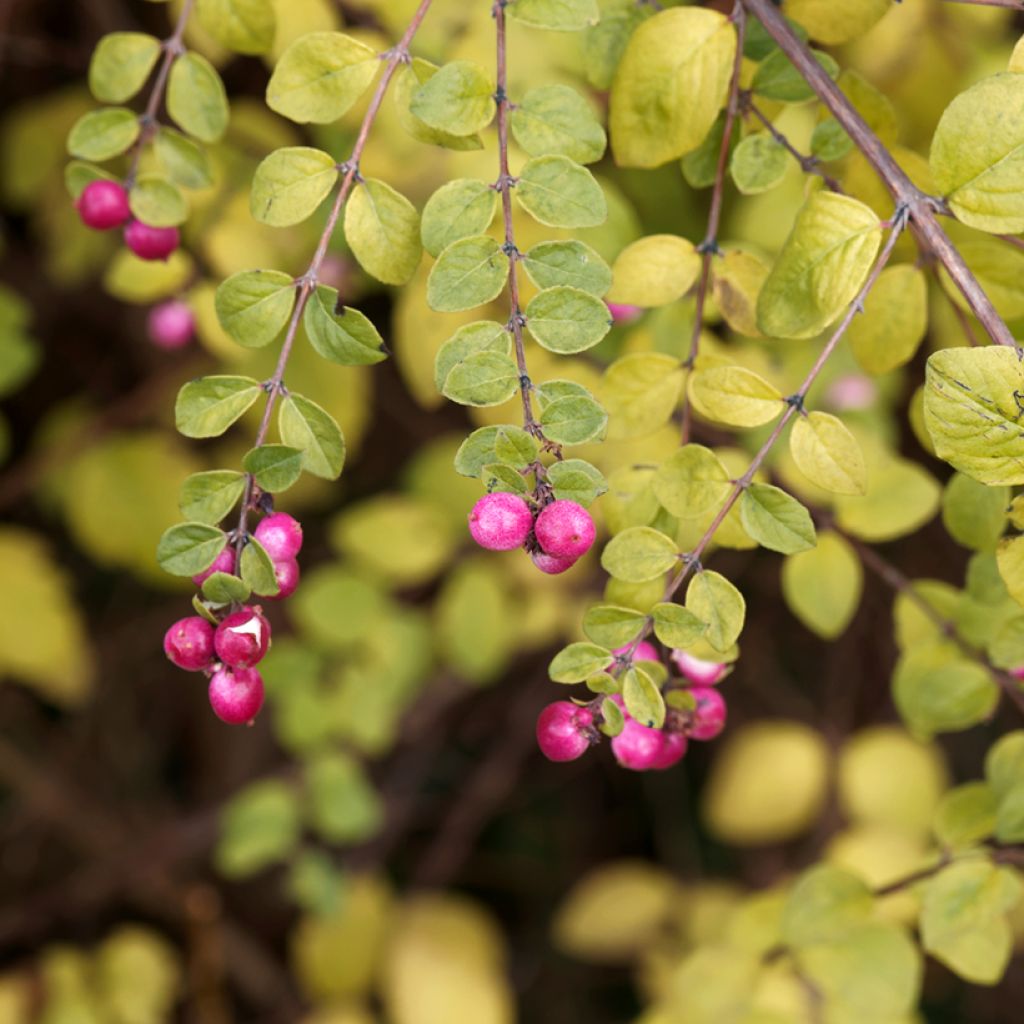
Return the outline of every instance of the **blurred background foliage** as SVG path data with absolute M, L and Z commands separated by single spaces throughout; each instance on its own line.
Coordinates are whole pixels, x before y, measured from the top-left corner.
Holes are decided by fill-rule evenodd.
M 202 468 L 237 464 L 255 430 L 252 415 L 216 443 L 186 444 L 172 429 L 173 394 L 185 379 L 222 368 L 263 378 L 276 353 L 239 349 L 220 329 L 212 305 L 217 282 L 259 264 L 301 273 L 323 220 L 280 231 L 250 218 L 247 191 L 256 164 L 273 148 L 309 141 L 343 159 L 364 111 L 358 105 L 336 125 L 298 130 L 261 104 L 268 68 L 288 43 L 307 31 L 342 27 L 383 50 L 407 25 L 413 0 L 278 0 L 275 50 L 264 58 L 231 57 L 193 25 L 187 41 L 220 67 L 233 102 L 230 131 L 211 151 L 213 184 L 192 193 L 184 249 L 166 264 L 140 264 L 111 238 L 83 229 L 66 193 L 64 136 L 92 103 L 83 77 L 100 35 L 127 28 L 166 34 L 167 6 L 135 0 L 0 2 L 0 511 L 0 692 L 1 1022 L 62 1024 L 305 1020 L 309 1024 L 543 1024 L 643 1020 L 648 1024 L 692 1020 L 695 986 L 741 989 L 767 1021 L 810 1021 L 792 979 L 766 968 L 756 979 L 692 960 L 708 943 L 758 949 L 758 921 L 772 918 L 794 873 L 821 858 L 882 885 L 920 866 L 934 849 L 933 814 L 950 785 L 977 778 L 990 739 L 1012 725 L 1012 708 L 987 727 L 925 744 L 898 726 L 889 687 L 895 657 L 934 627 L 899 605 L 894 640 L 891 593 L 838 543 L 817 549 L 829 586 L 808 596 L 798 563 L 737 544 L 719 557 L 753 609 L 729 686 L 730 731 L 664 777 L 631 776 L 600 751 L 569 767 L 543 763 L 532 743 L 535 712 L 553 695 L 544 670 L 552 649 L 577 636 L 583 607 L 605 584 L 593 557 L 565 577 L 540 577 L 524 559 L 481 554 L 470 546 L 464 516 L 480 488 L 451 471 L 453 453 L 468 427 L 510 420 L 508 407 L 466 411 L 444 403 L 434 387 L 434 353 L 462 320 L 428 310 L 425 263 L 410 286 L 392 294 L 361 275 L 335 235 L 328 282 L 375 320 L 395 357 L 374 370 L 329 366 L 300 344 L 288 380 L 339 419 L 350 449 L 339 484 L 304 479 L 280 506 L 301 516 L 307 535 L 303 585 L 285 609 L 274 609 L 275 646 L 265 665 L 270 705 L 251 730 L 228 730 L 210 715 L 200 686 L 166 664 L 159 640 L 187 597 L 154 563 L 157 538 L 176 518 L 179 481 Z M 978 621 L 993 615 L 990 529 L 959 528 L 943 465 L 929 457 L 914 393 L 927 350 L 962 343 L 962 325 L 935 275 L 929 275 L 928 343 L 908 366 L 867 378 L 845 344 L 815 386 L 816 407 L 843 412 L 874 469 L 869 495 L 834 502 L 838 524 L 865 540 L 894 543 L 885 555 L 955 605 L 973 600 Z M 889 98 L 880 121 L 910 174 L 927 177 L 927 144 L 944 106 L 970 83 L 1005 66 L 1023 25 L 1010 12 L 908 0 L 836 56 Z M 608 223 L 577 234 L 610 262 L 629 241 L 656 231 L 703 237 L 706 199 L 675 163 L 652 172 L 620 171 L 607 160 L 595 167 L 610 202 Z M 610 441 L 579 450 L 613 481 L 594 512 L 611 524 L 628 521 L 640 488 L 630 467 L 667 457 L 679 433 L 645 391 L 611 406 Z M 362 165 L 421 204 L 452 176 L 494 177 L 495 148 L 460 153 L 422 146 L 407 135 L 389 98 Z M 599 38 L 532 32 L 511 23 L 510 91 L 562 80 L 587 90 L 597 110 L 606 101 Z M 655 352 L 685 357 L 693 311 L 686 299 L 613 331 L 588 357 L 557 360 L 557 374 L 601 391 L 604 366 L 621 354 Z M 1024 971 L 1018 958 L 997 988 L 970 987 L 932 961 L 923 980 L 928 1021 L 1018 1021 Z M 490 3 L 438 0 L 414 46 L 427 59 L 493 61 Z M 728 194 L 725 229 L 771 255 L 787 234 L 805 179 L 791 160 L 778 187 L 762 195 Z M 969 261 L 1009 321 L 1024 320 L 1024 254 L 953 224 Z M 730 358 L 792 392 L 816 353 L 815 341 L 773 346 L 749 339 L 728 345 Z M 198 317 L 198 344 L 180 354 L 158 351 L 144 337 L 148 306 L 184 294 Z M 848 188 L 888 217 L 888 199 L 856 155 L 843 164 Z M 778 124 L 804 150 L 817 121 L 813 106 L 790 106 Z M 774 469 L 806 501 L 823 498 L 781 455 Z M 516 215 L 520 249 L 557 234 Z M 887 919 L 914 919 L 913 893 L 885 901 Z M 554 360 L 534 347 L 530 369 L 540 379 Z M 707 333 L 705 352 L 725 345 L 726 332 Z M 1024 946 L 1024 913 L 1011 921 Z M 975 586 L 964 590 L 971 549 Z M 669 411 L 681 382 L 667 381 Z

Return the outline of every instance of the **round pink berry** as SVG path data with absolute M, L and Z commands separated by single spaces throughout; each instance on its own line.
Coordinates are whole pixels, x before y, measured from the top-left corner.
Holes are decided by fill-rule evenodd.
M 535 551 L 530 554 L 532 562 L 541 572 L 552 575 L 562 574 L 576 564 L 577 558 L 567 558 L 550 555 L 542 551 Z
M 553 502 L 545 507 L 538 516 L 534 529 L 538 543 L 546 553 L 561 557 L 579 558 L 589 550 L 595 539 L 595 526 L 587 510 L 576 502 L 562 499 Z
M 1024 666 L 1020 666 L 1009 670 L 1009 674 L 1015 678 L 1024 681 Z
M 696 701 L 696 709 L 692 712 L 693 722 L 687 731 L 690 737 L 696 740 L 705 741 L 716 738 L 725 727 L 727 713 L 726 702 L 718 690 L 710 687 L 696 686 L 689 689 Z
M 691 682 L 704 686 L 713 685 L 723 679 L 729 670 L 728 664 L 700 659 L 683 650 L 672 650 L 671 658 L 683 676 Z
M 153 227 L 133 218 L 129 223 L 124 232 L 125 243 L 132 252 L 141 259 L 150 261 L 165 260 L 177 249 L 180 242 L 180 234 L 177 227 Z
M 634 661 L 660 661 L 657 649 L 649 641 L 641 641 L 636 647 L 632 657 Z M 612 653 L 619 656 L 624 655 L 631 649 L 632 644 L 627 644 L 620 647 L 613 649 Z
M 477 501 L 468 517 L 470 533 L 477 544 L 486 549 L 496 551 L 512 550 L 523 545 L 529 534 L 533 522 L 530 508 L 523 498 L 506 492 L 494 492 L 483 496 Z
M 264 685 L 259 672 L 250 668 L 232 668 L 221 667 L 211 676 L 208 691 L 209 702 L 215 714 L 225 723 L 237 725 L 251 722 L 261 709 L 264 699 Z
M 153 307 L 148 314 L 147 329 L 149 337 L 153 344 L 162 349 L 171 350 L 182 348 L 190 342 L 194 335 L 195 321 L 192 311 L 188 304 L 180 300 L 171 300 Z
M 119 183 L 104 178 L 89 183 L 81 193 L 75 205 L 84 224 L 93 230 L 108 230 L 121 226 L 130 216 L 130 211 L 127 193 Z
M 870 377 L 862 374 L 849 374 L 836 378 L 830 385 L 826 394 L 826 400 L 836 411 L 859 411 L 872 406 L 878 397 L 878 387 Z
M 300 580 L 300 569 L 296 558 L 277 560 L 274 564 L 275 577 L 279 588 L 278 594 L 272 596 L 272 600 L 282 600 L 291 596 L 297 588 Z
M 177 621 L 167 630 L 164 640 L 164 650 L 169 660 L 177 666 L 187 671 L 200 671 L 211 664 L 214 654 L 214 627 L 205 619 L 198 616 L 190 616 Z
M 591 741 L 589 731 L 593 721 L 593 714 L 587 709 L 576 705 L 569 701 L 559 701 L 548 705 L 541 711 L 536 724 L 537 741 L 542 753 L 551 761 L 565 762 L 577 759 L 589 748 Z
M 688 743 L 686 738 L 683 734 L 675 732 L 663 732 L 663 748 L 661 753 L 651 766 L 653 770 L 665 770 L 672 767 L 682 759 L 687 751 Z
M 638 319 L 645 312 L 644 307 L 628 304 L 607 302 L 606 304 L 613 319 L 616 323 L 629 323 Z
M 627 716 L 622 732 L 611 740 L 612 753 L 621 766 L 634 771 L 645 771 L 654 768 L 662 756 L 665 743 L 665 735 L 662 731 L 645 726 Z
M 254 536 L 275 562 L 295 558 L 301 550 L 303 539 L 303 532 L 300 523 L 288 513 L 274 513 L 261 520 L 254 530 Z
M 218 555 L 210 567 L 192 578 L 193 582 L 197 587 L 201 587 L 206 580 L 216 572 L 221 572 L 230 574 L 234 573 L 236 557 L 234 547 L 226 546 Z
M 267 652 L 270 638 L 270 625 L 258 610 L 248 606 L 226 616 L 217 627 L 214 637 L 214 646 L 218 658 L 227 665 L 238 668 L 250 668 L 259 662 Z

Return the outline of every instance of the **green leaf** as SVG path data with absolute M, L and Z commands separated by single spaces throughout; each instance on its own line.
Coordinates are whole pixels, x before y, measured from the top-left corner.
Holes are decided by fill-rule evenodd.
M 666 711 L 664 699 L 658 687 L 648 673 L 633 666 L 624 675 L 622 692 L 626 711 L 637 721 L 646 727 L 660 729 L 664 724 Z
M 809 338 L 819 333 L 840 315 L 857 295 L 871 268 L 880 244 L 881 230 L 877 215 L 867 206 L 849 197 L 829 192 L 816 192 L 811 195 L 799 212 L 792 230 L 758 297 L 757 312 L 758 326 L 767 336 L 787 338 Z
M 385 284 L 402 285 L 409 281 L 420 264 L 421 253 L 419 213 L 407 198 L 382 181 L 367 179 L 357 186 L 348 200 L 344 220 L 345 238 L 361 266 L 373 277 Z
M 480 65 L 468 60 L 456 60 L 444 65 L 416 90 L 409 105 L 411 113 L 429 127 L 462 137 L 474 135 L 490 123 L 496 110 L 494 81 Z
M 570 354 L 584 351 L 599 343 L 609 330 L 612 322 L 606 305 L 592 294 L 573 287 L 560 285 L 540 291 L 529 303 L 525 311 L 526 325 L 534 339 L 543 347 L 555 353 Z
M 611 270 L 598 253 L 584 243 L 574 240 L 542 242 L 534 246 L 522 256 L 522 265 L 532 283 L 541 289 L 562 285 L 568 285 L 599 297 L 603 296 L 611 286 L 612 278 Z
M 235 602 L 242 602 L 248 600 L 252 592 L 250 586 L 236 575 L 218 571 L 206 578 L 202 584 L 201 591 L 204 599 L 216 605 L 225 605 Z
M 454 468 L 458 474 L 472 478 L 478 478 L 485 467 L 492 463 L 501 461 L 496 452 L 496 442 L 501 431 L 513 433 L 522 429 L 508 425 L 483 427 L 473 431 L 460 446 L 454 458 Z
M 197 10 L 200 26 L 222 45 L 236 53 L 254 55 L 266 53 L 273 47 L 276 29 L 276 17 L 272 0 L 199 0 Z
M 518 144 L 529 156 L 562 155 L 581 164 L 596 162 L 603 156 L 607 142 L 604 130 L 593 114 L 590 104 L 575 90 L 566 85 L 548 85 L 529 90 L 510 115 L 511 130 Z
M 470 354 L 456 364 L 446 376 L 442 394 L 459 404 L 477 406 L 490 406 L 502 404 L 518 391 L 519 375 L 516 363 L 509 355 L 494 351 L 481 351 Z
M 242 496 L 245 486 L 244 474 L 234 471 L 221 470 L 191 474 L 182 485 L 179 497 L 179 507 L 183 516 L 188 520 L 217 525 L 235 507 Z
M 169 115 L 182 130 L 206 143 L 214 143 L 220 140 L 227 128 L 229 117 L 228 101 L 222 80 L 213 65 L 199 54 L 188 52 L 177 58 L 172 66 L 169 78 L 166 102 Z
M 811 136 L 810 149 L 812 155 L 823 161 L 828 162 L 841 160 L 849 154 L 853 147 L 852 141 L 842 126 L 831 116 L 816 124 Z
M 125 152 L 137 141 L 141 130 L 137 115 L 127 108 L 112 107 L 89 112 L 81 117 L 73 126 L 67 139 L 67 150 L 70 155 L 85 160 L 104 162 Z
M 161 42 L 152 35 L 135 32 L 115 32 L 102 37 L 93 52 L 88 73 L 89 88 L 97 100 L 104 103 L 123 103 L 137 94 L 142 88 L 156 64 L 161 52 Z
M 340 365 L 352 366 L 373 365 L 387 358 L 383 340 L 371 321 L 359 310 L 345 306 L 338 310 L 338 291 L 323 285 L 317 287 L 307 303 L 303 319 L 306 334 L 312 346 L 322 357 Z
M 524 430 L 517 427 L 503 426 L 498 428 L 494 441 L 494 455 L 501 462 L 507 464 L 516 469 L 524 469 L 537 459 L 539 449 L 536 440 Z
M 977 984 L 994 984 L 1002 977 L 1012 952 L 1013 935 L 1004 915 L 1020 898 L 1021 885 L 1011 870 L 982 861 L 950 865 L 925 886 L 920 926 L 922 942 L 925 949 L 963 978 Z
M 512 338 L 508 331 L 500 324 L 493 321 L 478 321 L 466 325 L 461 328 L 441 346 L 435 358 L 434 380 L 437 390 L 443 392 L 449 374 L 455 366 L 471 355 L 482 352 L 494 352 L 508 356 L 512 350 Z
M 138 177 L 129 194 L 129 201 L 132 214 L 138 219 L 154 227 L 168 227 L 180 225 L 187 219 L 189 211 L 188 202 L 177 187 L 160 174 L 143 174 Z
M 943 846 L 951 848 L 963 848 L 973 846 L 992 835 L 996 825 L 997 804 L 995 793 L 986 782 L 972 782 L 949 790 L 943 797 L 935 812 L 932 831 Z
M 1020 783 L 1001 798 L 998 808 L 995 831 L 995 836 L 998 841 L 1007 844 L 1024 842 L 1024 783 Z
M 606 572 L 617 579 L 627 582 L 639 583 L 659 577 L 676 564 L 680 553 L 676 542 L 665 534 L 646 526 L 628 528 L 612 538 L 606 546 L 601 557 L 601 563 Z
M 729 473 L 715 454 L 709 449 L 697 444 L 687 444 L 673 453 L 659 468 L 653 480 L 654 493 L 661 505 L 671 514 L 684 519 L 698 518 L 722 507 L 732 488 Z
M 610 417 L 610 435 L 614 440 L 649 435 L 665 425 L 669 420 L 678 402 L 686 376 L 680 362 L 676 357 L 658 352 L 637 352 L 619 358 L 606 369 L 599 392 Z
M 484 234 L 492 223 L 498 200 L 498 192 L 485 182 L 472 179 L 456 179 L 445 184 L 433 194 L 424 206 L 420 228 L 423 247 L 436 259 L 448 245 L 461 239 Z
M 658 307 L 674 302 L 683 296 L 696 282 L 701 270 L 701 259 L 692 243 L 681 237 L 669 234 L 659 234 L 637 239 L 620 252 L 613 266 L 613 283 L 608 296 L 608 301 L 646 307 Z
M 291 316 L 296 299 L 296 284 L 292 277 L 279 271 L 269 270 L 253 270 L 236 273 L 220 284 L 215 295 L 215 308 L 220 325 L 239 344 L 249 348 L 259 348 L 271 343 L 281 332 Z
M 275 596 L 280 589 L 277 581 L 273 562 L 267 552 L 255 537 L 250 536 L 242 550 L 239 565 L 240 577 L 253 593 L 264 596 Z
M 913 357 L 926 333 L 928 319 L 926 278 L 922 268 L 907 264 L 885 268 L 864 301 L 864 313 L 854 318 L 846 335 L 856 360 L 867 372 L 877 375 L 889 372 L 905 364 Z
M 1011 499 L 1010 488 L 984 485 L 963 474 L 957 473 L 950 478 L 943 493 L 942 506 L 942 521 L 948 532 L 959 543 L 976 551 L 994 551 L 1007 525 L 1006 511 Z M 1024 576 L 1019 591 L 1024 597 Z
M 829 531 L 818 535 L 816 547 L 786 558 L 782 571 L 782 589 L 787 605 L 806 627 L 824 639 L 834 639 L 845 631 L 857 609 L 863 590 L 863 569 L 860 559 L 846 540 L 835 532 Z
M 241 417 L 253 404 L 262 392 L 262 385 L 254 379 L 240 376 L 218 375 L 199 378 L 185 384 L 178 393 L 175 409 L 176 427 L 185 437 L 198 438 L 219 436 Z
M 456 312 L 473 308 L 491 301 L 501 292 L 507 279 L 509 271 L 507 258 L 498 242 L 492 238 L 482 235 L 459 240 L 449 245 L 442 253 L 430 272 L 427 283 L 427 301 L 431 308 L 439 312 Z
M 745 617 L 745 602 L 742 595 L 733 584 L 720 574 L 709 570 L 703 570 L 693 577 L 688 586 L 686 596 L 686 607 L 701 621 L 708 625 L 704 637 L 717 652 L 727 652 L 737 640 L 742 630 Z
M 549 665 L 549 676 L 552 681 L 560 683 L 572 683 L 581 682 L 609 667 L 615 661 L 609 649 L 599 645 L 579 642 L 570 644 L 556 655 Z
M 248 786 L 235 795 L 224 812 L 221 821 L 221 833 L 215 853 L 216 868 L 228 878 L 242 878 L 250 876 L 287 857 L 299 840 L 301 829 L 298 800 L 290 785 L 280 780 L 268 779 Z
M 601 702 L 601 713 L 602 723 L 599 727 L 604 734 L 610 737 L 615 737 L 623 731 L 625 724 L 625 719 L 623 711 L 613 700 L 606 698 Z M 611 679 L 611 677 L 598 676 L 599 679 Z
M 709 419 L 739 427 L 755 427 L 774 421 L 784 411 L 784 398 L 777 388 L 752 371 L 740 366 L 714 366 L 691 373 L 688 385 L 689 398 L 696 410 Z
M 843 530 L 869 542 L 889 540 L 911 533 L 932 518 L 938 510 L 941 494 L 940 489 L 934 478 L 920 464 L 901 458 L 887 457 L 871 466 L 867 493 L 864 497 L 838 496 L 835 501 L 837 523 Z
M 298 480 L 302 469 L 302 452 L 295 448 L 279 444 L 264 444 L 249 451 L 245 456 L 242 463 L 246 472 L 252 475 L 261 490 L 272 493 L 278 493 L 288 489 Z
M 560 31 L 575 31 L 597 24 L 600 14 L 596 0 L 514 0 L 508 7 L 508 13 L 517 20 L 527 25 L 539 28 Z
M 208 158 L 200 146 L 176 130 L 162 126 L 154 138 L 154 153 L 159 163 L 165 172 L 176 184 L 189 189 L 204 189 L 213 184 L 213 177 Z
M 339 172 L 333 157 L 323 151 L 309 147 L 286 147 L 273 152 L 261 162 L 254 175 L 250 201 L 251 214 L 260 222 L 275 227 L 284 227 L 299 223 L 311 216 L 331 191 L 337 181 Z M 350 208 L 359 190 L 349 200 Z
M 1024 432 L 1020 430 L 1021 408 L 1015 395 L 1024 394 L 1024 368 L 1012 349 L 999 346 L 946 349 L 933 354 L 927 362 L 924 399 L 924 419 L 937 455 L 968 476 L 988 485 L 1015 485 L 1024 483 Z
M 600 604 L 589 607 L 584 616 L 582 627 L 587 637 L 595 643 L 613 649 L 625 646 L 634 640 L 645 624 L 645 615 L 635 609 L 609 604 Z
M 719 12 L 687 7 L 661 11 L 638 27 L 627 44 L 612 86 L 610 98 L 610 136 L 617 165 L 631 167 L 656 167 L 696 149 L 710 130 L 726 100 L 735 54 L 736 32 L 725 16 Z
M 521 207 L 541 224 L 554 227 L 577 228 L 595 227 L 604 223 L 607 217 L 607 206 L 603 191 L 588 169 L 566 157 L 553 155 L 533 158 L 526 163 L 516 183 L 514 194 Z
M 1014 73 L 1000 73 L 983 79 L 956 97 L 944 112 L 933 137 L 930 154 L 930 168 L 939 193 L 945 196 L 956 217 L 969 226 L 994 233 L 1016 233 L 1024 229 L 1024 78 Z
M 568 396 L 551 402 L 544 408 L 540 418 L 540 423 L 546 437 L 551 441 L 566 445 L 576 445 L 603 438 L 607 425 L 608 416 L 604 409 L 593 398 L 585 396 Z
M 118 180 L 113 176 L 95 165 L 75 160 L 71 160 L 65 167 L 64 171 L 65 185 L 70 196 L 74 201 L 78 200 L 86 187 L 95 180 Z
M 812 868 L 801 875 L 788 896 L 783 913 L 781 933 L 784 944 L 795 948 L 841 939 L 853 928 L 868 921 L 872 915 L 874 904 L 871 891 L 859 877 L 839 867 L 823 864 Z
M 781 50 L 776 49 L 759 64 L 752 81 L 751 88 L 754 93 L 764 98 L 789 103 L 797 103 L 812 99 L 815 93 L 804 77 Z M 839 67 L 833 57 L 823 51 L 811 50 L 811 54 L 833 80 L 838 76 Z
M 329 854 L 317 849 L 309 849 L 303 851 L 289 863 L 288 893 L 300 909 L 322 918 L 329 918 L 339 914 L 347 894 L 348 879 L 335 864 Z
M 345 460 L 345 443 L 340 429 L 334 419 L 317 404 L 302 396 L 292 393 L 280 405 L 278 423 L 281 440 L 286 445 L 299 449 L 303 454 L 303 468 L 312 475 L 331 480 L 336 479 L 340 474 Z
M 654 8 L 649 4 L 637 5 L 626 0 L 600 1 L 600 20 L 598 24 L 585 30 L 582 37 L 582 65 L 589 83 L 600 91 L 607 91 L 610 87 L 625 48 L 638 25 L 654 14 Z
M 783 146 L 766 132 L 758 132 L 745 137 L 732 153 L 729 170 L 737 189 L 744 195 L 755 195 L 771 190 L 782 182 L 790 166 L 790 158 Z
M 347 112 L 373 82 L 381 62 L 373 49 L 362 42 L 340 32 L 321 32 L 307 33 L 288 46 L 279 59 L 267 87 L 266 95 L 267 105 L 276 112 L 298 123 L 330 124 Z
M 552 487 L 556 499 L 574 501 L 586 508 L 598 497 L 606 492 L 608 487 L 604 477 L 596 467 L 581 459 L 567 459 L 553 463 L 548 469 L 548 480 Z
M 176 576 L 193 576 L 207 569 L 227 544 L 227 535 L 216 526 L 198 522 L 188 522 L 176 525 L 166 530 L 160 539 L 157 550 L 157 559 L 163 571 Z
M 681 605 L 670 602 L 663 602 L 654 606 L 652 610 L 654 633 L 662 643 L 671 648 L 688 648 L 697 642 L 705 632 L 705 623 L 696 617 L 693 612 Z
M 867 473 L 863 455 L 855 438 L 841 420 L 829 414 L 816 411 L 795 419 L 790 436 L 790 450 L 798 469 L 814 484 L 832 493 L 860 495 L 865 493 L 867 488 Z
M 516 494 L 524 496 L 528 494 L 529 489 L 525 480 L 521 474 L 510 466 L 499 463 L 484 465 L 480 478 L 488 492 L 503 492 Z
M 357 761 L 346 754 L 327 753 L 306 762 L 305 775 L 308 815 L 312 828 L 329 843 L 354 843 L 368 839 L 377 832 L 384 820 L 384 810 L 379 796 Z
M 478 135 L 459 136 L 443 130 L 432 128 L 413 114 L 411 108 L 413 98 L 421 85 L 425 83 L 440 70 L 428 61 L 414 57 L 410 64 L 401 70 L 395 78 L 392 91 L 402 126 L 415 139 L 426 144 L 435 145 L 458 151 L 479 150 L 484 146 Z
M 1010 791 L 1024 782 L 1024 730 L 1015 730 L 1000 737 L 990 748 L 985 759 L 985 774 L 998 799 L 1002 800 Z

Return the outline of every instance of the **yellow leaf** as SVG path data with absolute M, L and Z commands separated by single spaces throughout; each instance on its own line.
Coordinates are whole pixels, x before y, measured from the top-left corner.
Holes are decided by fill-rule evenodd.
M 927 287 L 923 271 L 911 264 L 886 268 L 881 274 L 865 301 L 863 314 L 854 318 L 847 334 L 853 352 L 859 364 L 869 373 L 878 375 L 902 366 L 912 358 L 927 330 Z
M 758 297 L 769 272 L 769 267 L 755 254 L 741 250 L 731 250 L 712 264 L 712 287 L 714 298 L 725 321 L 735 331 L 749 337 L 763 337 L 757 325 L 756 311 Z
M 619 254 L 613 266 L 613 284 L 607 296 L 609 302 L 647 307 L 663 306 L 680 298 L 692 287 L 701 270 L 701 259 L 691 241 L 668 233 L 644 237 L 630 244 Z
M 842 421 L 831 414 L 816 411 L 795 420 L 790 437 L 790 449 L 797 466 L 808 479 L 826 490 L 840 494 L 861 495 L 866 492 L 867 478 L 864 458 L 856 439 Z
M 808 628 L 825 639 L 834 639 L 843 633 L 857 610 L 863 588 L 863 570 L 860 560 L 845 539 L 833 532 L 820 532 L 816 548 L 787 557 L 783 564 L 782 587 L 784 598 L 792 611 Z
M 883 17 L 896 0 L 785 0 L 783 12 L 806 28 L 815 40 L 832 45 L 844 43 L 865 33 Z
M 740 366 L 727 366 L 698 370 L 691 375 L 688 386 L 689 397 L 695 409 L 708 419 L 740 427 L 754 427 L 770 422 L 783 412 L 783 396 L 775 387 L 755 373 Z

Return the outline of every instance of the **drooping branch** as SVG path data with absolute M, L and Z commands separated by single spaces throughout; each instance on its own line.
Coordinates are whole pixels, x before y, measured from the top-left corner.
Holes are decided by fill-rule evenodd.
M 1015 342 L 1009 330 L 959 252 L 940 225 L 937 214 L 943 202 L 920 190 L 898 164 L 885 146 L 791 28 L 770 0 L 742 0 L 748 11 L 756 17 L 875 170 L 891 194 L 897 206 L 907 209 L 911 227 L 919 240 L 944 267 L 965 298 L 973 313 L 995 343 L 1015 347 Z

